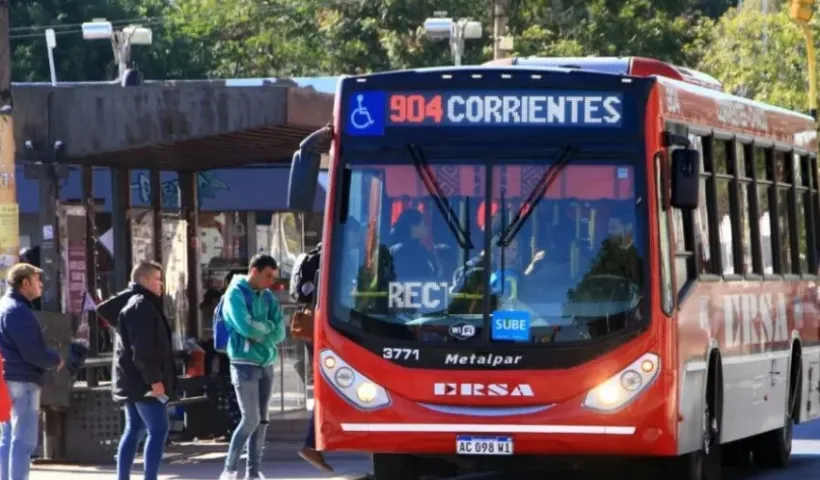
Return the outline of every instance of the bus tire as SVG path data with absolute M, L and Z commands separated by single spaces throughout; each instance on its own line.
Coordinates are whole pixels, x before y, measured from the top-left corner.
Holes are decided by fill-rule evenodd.
M 722 460 L 722 451 L 720 441 L 720 432 L 723 403 L 722 392 L 723 381 L 719 354 L 714 354 L 711 359 L 708 373 L 702 425 L 703 437 L 701 449 L 677 458 L 678 464 L 674 470 L 673 477 L 679 480 L 721 480 L 723 471 Z
M 418 458 L 412 455 L 398 454 L 373 454 L 373 462 L 374 480 L 418 480 L 421 478 Z
M 794 346 L 790 370 L 790 380 L 785 423 L 783 427 L 758 435 L 752 439 L 752 453 L 753 463 L 760 468 L 782 468 L 788 465 L 791 455 L 794 423 L 799 407 L 799 398 L 802 386 L 802 362 L 799 347 Z

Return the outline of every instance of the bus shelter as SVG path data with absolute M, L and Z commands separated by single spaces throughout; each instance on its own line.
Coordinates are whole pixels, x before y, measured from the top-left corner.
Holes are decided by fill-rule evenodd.
M 111 400 L 110 387 L 105 383 L 110 374 L 110 343 L 104 340 L 105 321 L 96 318 L 92 306 L 104 296 L 97 281 L 99 232 L 95 224 L 95 167 L 110 168 L 111 202 L 112 290 L 125 288 L 134 261 L 156 260 L 166 269 L 166 313 L 173 322 L 176 345 L 181 350 L 186 339 L 201 337 L 205 328 L 199 310 L 201 291 L 198 256 L 198 172 L 219 168 L 235 168 L 263 164 L 289 164 L 293 152 L 306 135 L 326 124 L 332 116 L 333 97 L 286 81 L 262 80 L 257 82 L 205 81 L 151 82 L 129 87 L 107 84 L 13 85 L 17 160 L 25 165 L 25 175 L 39 181 L 40 265 L 45 274 L 40 316 L 50 342 L 68 353 L 79 315 L 87 326 L 88 354 L 79 377 L 65 370 L 52 376 L 43 394 L 45 413 L 43 458 L 83 463 L 112 462 L 121 429 L 120 413 Z M 180 384 L 190 402 L 182 402 L 189 414 L 198 408 L 205 416 L 215 402 L 227 411 L 225 388 L 218 388 L 199 375 L 188 375 Z M 147 190 L 150 194 L 150 207 L 142 211 L 131 204 L 131 170 L 135 169 L 149 170 Z M 60 187 L 69 166 L 81 169 L 82 197 L 71 203 L 60 199 Z M 237 195 L 283 194 L 287 184 L 270 185 L 271 191 L 236 191 Z M 159 180 L 163 170 L 177 172 L 176 188 L 170 189 Z M 303 346 L 291 340 L 288 348 L 303 355 Z M 60 242 L 70 236 L 81 241 Z M 172 195 L 174 208 L 167 208 Z

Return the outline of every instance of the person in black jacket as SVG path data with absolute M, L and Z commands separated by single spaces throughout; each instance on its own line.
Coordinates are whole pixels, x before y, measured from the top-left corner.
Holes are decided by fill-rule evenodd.
M 163 312 L 162 300 L 163 288 L 163 270 L 159 264 L 152 262 L 141 262 L 132 270 L 131 283 L 127 289 L 100 305 L 97 310 L 106 319 L 116 318 L 116 335 L 113 364 L 113 396 L 116 401 L 124 404 L 126 424 L 118 449 L 117 466 L 117 480 L 128 480 L 138 444 L 146 430 L 147 438 L 144 450 L 144 480 L 157 480 L 160 465 L 169 429 L 167 402 L 175 397 L 176 375 L 172 339 L 172 329 Z

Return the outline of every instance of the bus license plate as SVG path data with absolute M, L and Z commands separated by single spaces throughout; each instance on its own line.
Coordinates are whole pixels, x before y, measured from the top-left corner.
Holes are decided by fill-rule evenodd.
M 513 439 L 510 437 L 488 437 L 466 436 L 457 436 L 456 443 L 456 451 L 458 455 L 513 455 Z

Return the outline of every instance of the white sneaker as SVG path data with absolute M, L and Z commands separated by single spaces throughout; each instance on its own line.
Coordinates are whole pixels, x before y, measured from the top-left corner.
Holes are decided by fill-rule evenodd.
M 245 480 L 266 480 L 266 479 L 263 474 L 259 473 L 257 476 L 251 477 L 246 477 Z
M 238 476 L 238 472 L 233 472 L 223 471 L 223 472 L 219 478 L 219 480 L 237 480 Z

